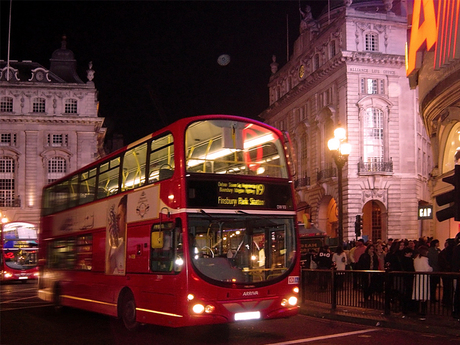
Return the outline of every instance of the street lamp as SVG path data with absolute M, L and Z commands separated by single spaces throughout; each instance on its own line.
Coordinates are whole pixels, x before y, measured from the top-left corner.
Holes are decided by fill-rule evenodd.
M 328 141 L 328 149 L 332 152 L 335 163 L 337 167 L 338 177 L 338 239 L 339 245 L 343 246 L 343 197 L 342 174 L 342 170 L 346 162 L 351 151 L 351 146 L 346 140 L 346 130 L 340 127 L 334 130 L 334 137 Z

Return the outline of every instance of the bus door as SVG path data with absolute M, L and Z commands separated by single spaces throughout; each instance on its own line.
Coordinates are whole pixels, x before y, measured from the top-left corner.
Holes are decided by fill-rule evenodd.
M 131 257 L 135 257 L 136 264 L 131 266 L 142 272 L 148 271 L 148 275 L 142 275 L 142 290 L 140 288 L 142 308 L 158 311 L 162 313 L 177 313 L 178 307 L 177 296 L 181 285 L 179 281 L 184 263 L 183 257 L 182 230 L 182 223 L 179 217 L 174 221 L 169 221 L 155 223 L 150 226 L 148 236 L 133 242 L 128 258 L 131 262 Z M 144 244 L 148 242 L 148 247 Z M 160 318 L 162 314 L 158 314 Z

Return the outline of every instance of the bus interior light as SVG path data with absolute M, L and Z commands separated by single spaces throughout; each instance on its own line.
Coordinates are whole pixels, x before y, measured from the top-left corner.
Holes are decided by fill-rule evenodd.
M 181 266 L 184 264 L 184 260 L 180 257 L 177 257 L 175 261 L 175 263 L 177 266 Z
M 265 168 L 263 167 L 258 167 L 257 170 L 257 175 L 260 175 L 264 173 L 265 172 Z
M 191 159 L 187 162 L 187 166 L 190 168 L 203 163 L 227 156 L 236 151 L 225 147 L 224 149 L 218 150 L 212 153 L 205 154 L 200 156 L 195 159 Z M 269 133 L 247 141 L 244 144 L 244 149 L 246 150 L 251 148 L 260 146 L 266 143 L 274 140 L 273 134 Z

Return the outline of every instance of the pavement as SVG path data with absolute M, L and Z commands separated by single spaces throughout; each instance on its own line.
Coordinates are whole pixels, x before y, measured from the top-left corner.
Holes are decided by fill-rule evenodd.
M 300 309 L 300 313 L 306 315 L 319 318 L 335 320 L 372 326 L 420 332 L 455 336 L 460 337 L 460 319 L 456 319 L 452 317 L 443 316 L 427 315 L 425 320 L 421 320 L 419 315 L 412 314 L 408 315 L 398 314 L 385 315 L 382 311 L 371 309 L 339 306 L 334 310 L 332 310 L 330 304 L 321 303 L 312 301 L 308 301 L 308 305 L 302 305 Z

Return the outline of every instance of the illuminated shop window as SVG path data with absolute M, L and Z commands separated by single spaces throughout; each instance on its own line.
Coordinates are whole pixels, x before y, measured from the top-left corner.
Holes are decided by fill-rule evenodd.
M 460 151 L 460 123 L 457 123 L 451 130 L 445 146 L 443 159 L 442 166 L 442 172 L 440 173 L 445 173 L 454 169 L 455 163 L 455 155 L 457 151 Z

